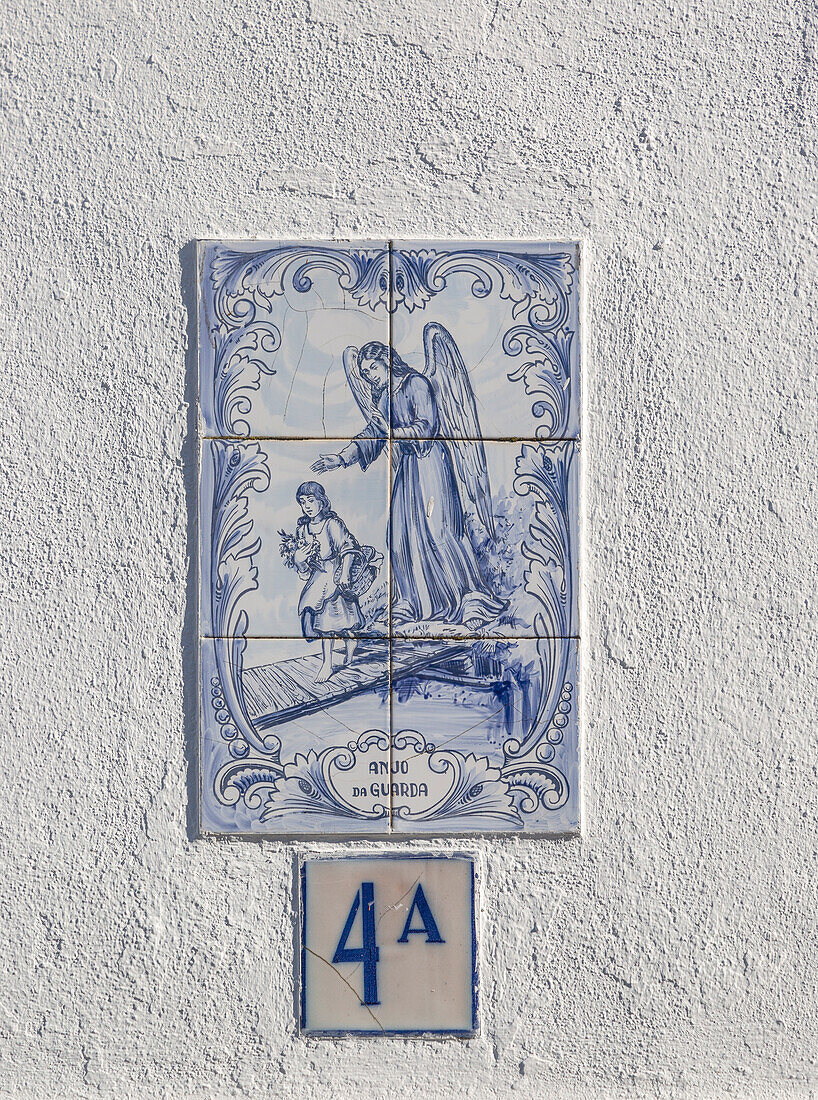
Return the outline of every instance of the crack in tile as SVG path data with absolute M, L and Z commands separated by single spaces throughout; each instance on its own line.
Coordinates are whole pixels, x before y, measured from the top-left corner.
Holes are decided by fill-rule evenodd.
M 360 1001 L 360 995 L 351 984 L 340 972 L 334 964 L 314 950 L 305 946 L 305 951 L 317 959 L 325 963 L 344 983 L 352 991 L 356 998 Z M 372 1011 L 369 1005 L 361 1003 L 362 1007 L 366 1008 L 369 1014 L 380 1029 L 382 1033 L 386 1034 L 386 1031 L 382 1023 Z

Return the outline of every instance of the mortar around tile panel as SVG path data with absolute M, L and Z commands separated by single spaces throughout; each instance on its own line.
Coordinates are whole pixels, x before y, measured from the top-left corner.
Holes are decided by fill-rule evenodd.
M 394 642 L 392 649 L 391 727 L 392 731 L 392 824 L 395 832 L 440 834 L 479 831 L 540 832 L 557 836 L 579 830 L 578 640 L 505 638 Z
M 577 243 L 416 242 L 398 240 L 392 243 L 393 299 L 392 343 L 398 359 L 393 385 L 393 414 L 399 427 L 402 404 L 427 383 L 432 393 L 431 426 L 424 434 L 443 437 L 499 439 L 578 438 L 580 422 L 580 358 L 579 247 Z
M 383 636 L 388 632 L 388 591 L 387 512 L 389 465 L 386 455 L 363 474 L 359 465 L 342 466 L 320 474 L 311 468 L 324 455 L 357 455 L 360 444 L 347 440 L 267 440 L 261 441 L 203 440 L 200 479 L 200 631 L 207 636 L 300 637 L 304 631 Z M 316 500 L 324 509 L 309 523 L 304 508 L 314 508 Z M 301 503 L 297 500 L 298 489 L 306 484 Z M 323 487 L 329 509 L 315 485 Z
M 395 637 L 538 636 L 578 636 L 578 544 L 579 444 L 571 441 L 515 443 L 431 440 L 424 442 L 394 440 L 393 445 L 393 478 L 390 512 L 392 630 Z
M 350 244 L 323 242 L 201 242 L 199 253 L 199 348 L 200 408 L 205 436 L 302 438 L 355 436 L 367 423 L 351 391 L 344 364 L 344 349 L 376 340 L 388 345 L 388 247 L 385 241 Z
M 474 860 L 461 856 L 397 855 L 304 860 L 301 869 L 301 929 L 300 1008 L 302 1033 L 315 1036 L 354 1035 L 436 1035 L 469 1036 L 477 1031 L 477 961 Z
M 300 833 L 381 834 L 389 831 L 389 647 L 387 639 L 331 639 L 334 673 L 326 680 L 320 679 L 322 642 L 299 639 L 201 639 L 202 712 L 201 717 L 202 829 L 221 833 Z

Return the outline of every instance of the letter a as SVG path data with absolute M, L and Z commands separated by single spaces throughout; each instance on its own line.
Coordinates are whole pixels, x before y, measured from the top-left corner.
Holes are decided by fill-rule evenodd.
M 401 936 L 397 943 L 408 943 L 408 935 L 413 934 L 420 934 L 425 933 L 427 937 L 426 943 L 445 943 L 440 934 L 438 928 L 421 885 L 419 883 Z M 423 928 L 412 928 L 411 925 L 416 908 L 423 923 Z

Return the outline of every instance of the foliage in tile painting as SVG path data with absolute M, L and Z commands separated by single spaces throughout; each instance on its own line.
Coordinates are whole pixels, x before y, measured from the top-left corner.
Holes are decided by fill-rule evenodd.
M 571 246 L 499 251 L 486 247 L 348 248 L 318 245 L 233 248 L 211 244 L 205 254 L 202 291 L 208 338 L 201 370 L 203 411 L 213 435 L 203 450 L 203 560 L 210 564 L 204 592 L 209 636 L 202 639 L 202 665 L 209 699 L 203 744 L 203 823 L 217 831 L 340 831 L 520 829 L 565 832 L 577 826 L 577 628 L 576 603 L 577 439 L 567 437 L 577 422 L 575 249 Z M 341 359 L 350 402 L 360 410 L 359 434 L 323 445 L 294 490 L 301 514 L 272 533 L 259 517 L 260 500 L 274 488 L 276 467 L 265 440 L 248 439 L 254 395 L 279 368 L 276 353 L 287 348 L 287 313 L 276 299 L 310 294 L 317 274 L 336 280 L 339 304 L 327 304 L 326 344 L 333 342 L 333 309 L 422 315 L 422 358 L 376 338 L 343 349 Z M 527 440 L 492 439 L 481 421 L 499 406 L 491 386 L 469 366 L 478 354 L 456 312 L 466 300 L 491 303 L 485 348 L 497 321 L 502 335 L 490 350 L 505 371 L 506 387 L 530 399 L 531 430 Z M 253 610 L 274 599 L 291 638 L 251 659 Z M 372 498 L 341 496 L 343 507 L 332 504 L 338 486 L 378 484 L 388 485 L 388 513 L 378 538 L 372 531 Z M 292 581 L 284 593 L 267 593 L 258 565 L 273 544 Z M 438 306 L 459 336 L 428 312 Z M 291 444 L 292 455 L 306 455 L 303 444 Z

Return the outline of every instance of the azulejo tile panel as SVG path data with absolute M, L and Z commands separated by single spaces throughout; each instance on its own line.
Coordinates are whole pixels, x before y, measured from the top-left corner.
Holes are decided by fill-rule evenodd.
M 564 637 L 578 635 L 578 543 L 579 443 L 572 441 L 539 442 L 535 441 L 505 442 L 434 439 L 426 441 L 393 440 L 393 473 L 390 516 L 392 634 L 399 638 L 494 636 L 533 636 Z
M 374 447 L 372 441 L 330 440 L 239 440 L 206 439 L 202 441 L 200 489 L 201 634 L 216 636 L 243 634 L 258 637 L 297 637 L 348 632 L 360 636 L 387 636 L 390 557 L 387 548 L 389 476 L 388 454 L 362 477 L 359 465 L 340 465 L 329 475 L 314 469 L 338 453 L 358 456 L 360 446 Z M 327 599 L 340 581 L 356 591 L 355 599 Z
M 367 423 L 349 389 L 346 348 L 389 340 L 388 287 L 388 248 L 385 242 L 362 242 L 353 246 L 327 242 L 200 242 L 199 246 L 199 350 L 200 412 L 205 436 L 299 438 L 354 437 Z
M 201 824 L 215 832 L 366 834 L 512 830 L 562 834 L 577 830 L 579 821 L 578 608 L 580 344 L 579 251 L 577 244 L 383 243 L 207 243 L 200 248 L 200 378 L 202 437 L 200 472 L 200 620 L 202 679 Z
M 379 834 L 390 828 L 389 640 L 343 636 L 320 641 L 317 646 L 303 639 L 204 638 L 200 643 L 202 695 L 201 728 L 202 826 L 207 831 L 228 833 Z M 322 648 L 330 650 L 333 675 L 322 678 Z
M 578 641 L 572 638 L 494 638 L 393 642 L 391 708 L 393 794 L 392 803 L 392 830 L 404 833 L 499 831 L 539 831 L 568 834 L 579 828 Z

